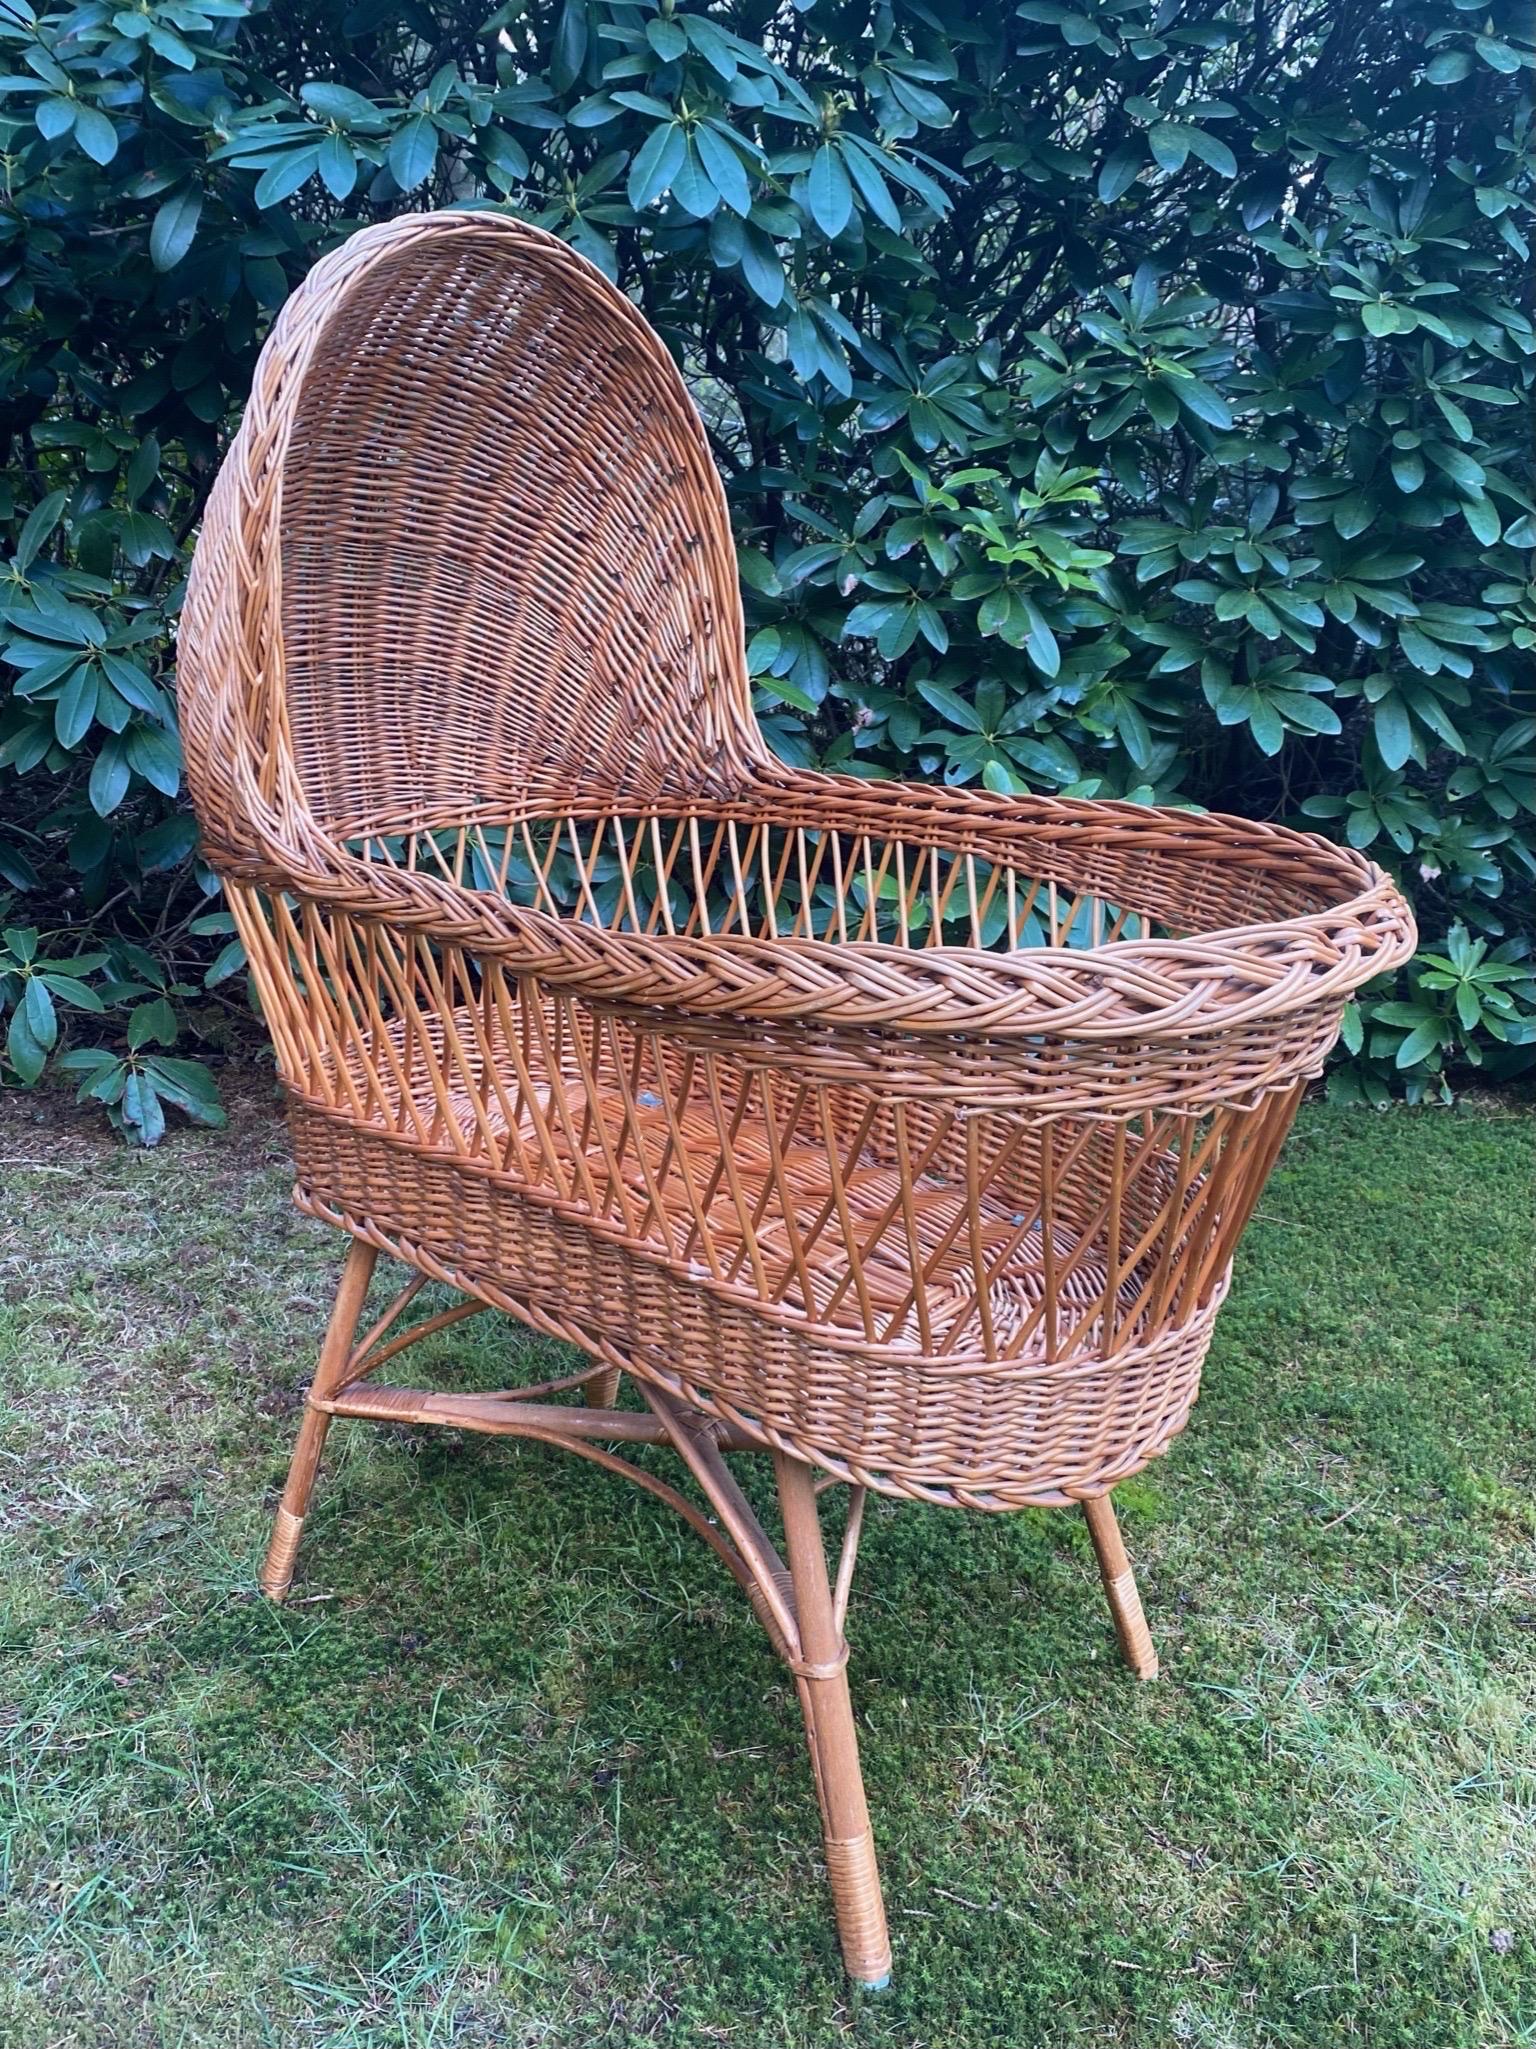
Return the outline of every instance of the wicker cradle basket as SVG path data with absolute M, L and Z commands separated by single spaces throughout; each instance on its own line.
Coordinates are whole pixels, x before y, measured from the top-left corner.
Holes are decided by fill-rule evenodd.
M 628 1371 L 730 1529 L 732 1563 L 802 1684 L 850 1968 L 880 1976 L 879 1891 L 839 1802 L 848 1742 L 812 1704 L 839 1689 L 850 1550 L 827 1608 L 806 1533 L 809 1469 L 904 1498 L 988 1509 L 1084 1501 L 1132 1661 L 1151 1666 L 1106 1491 L 1162 1451 L 1187 1418 L 1240 1235 L 1351 992 L 1412 950 L 1412 920 L 1390 881 L 1358 854 L 1270 825 L 1113 803 L 1008 798 L 791 771 L 770 756 L 753 718 L 724 494 L 679 372 L 631 304 L 563 243 L 498 215 L 458 212 L 367 229 L 321 263 L 278 320 L 200 538 L 182 635 L 180 696 L 190 779 L 209 855 L 227 881 L 290 1098 L 300 1204 L 370 1248 L 344 1280 L 265 1580 L 284 1589 L 326 1423 L 337 1412 L 448 1420 L 592 1447 L 643 1435 L 641 1417 L 612 1407 L 616 1368 Z M 585 1348 L 588 1410 L 361 1385 L 407 1338 L 352 1340 L 376 1249 Z M 720 1448 L 771 1448 L 783 1491 L 789 1567 L 734 1497 Z

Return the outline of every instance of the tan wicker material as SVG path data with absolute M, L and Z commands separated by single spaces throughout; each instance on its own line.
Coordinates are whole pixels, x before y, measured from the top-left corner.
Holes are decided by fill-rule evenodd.
M 1277 827 L 1114 803 L 1012 799 L 790 771 L 769 755 L 751 713 L 735 562 L 720 483 L 678 370 L 632 306 L 567 245 L 503 217 L 457 212 L 365 230 L 320 264 L 277 321 L 200 537 L 181 646 L 181 706 L 190 779 L 209 855 L 227 880 L 291 1103 L 300 1204 L 354 1237 L 263 1582 L 283 1592 L 331 1415 L 446 1422 L 559 1442 L 658 1491 L 722 1552 L 797 1678 L 808 1721 L 847 1962 L 858 1978 L 879 1979 L 889 1962 L 840 1636 L 864 1491 L 982 1509 L 1084 1502 L 1126 1658 L 1147 1677 L 1157 1666 L 1107 1491 L 1165 1449 L 1188 1415 L 1235 1249 L 1308 1079 L 1320 1070 L 1352 990 L 1406 958 L 1415 936 L 1402 898 L 1362 856 Z M 427 1275 L 584 1348 L 587 1404 L 364 1386 L 375 1368 L 445 1316 L 353 1341 L 377 1250 L 394 1256 Z M 720 1451 L 751 1446 L 775 1453 L 788 1565 L 746 1506 Z M 850 1539 L 829 1587 L 811 1471 L 851 1483 Z M 604 1445 L 672 1443 L 716 1518 Z M 615 1409 L 616 1370 L 634 1375 L 648 1412 Z

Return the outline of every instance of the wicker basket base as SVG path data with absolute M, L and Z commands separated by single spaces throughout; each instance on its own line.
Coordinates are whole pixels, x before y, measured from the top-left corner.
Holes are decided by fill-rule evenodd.
M 1099 1495 L 1161 1454 L 1187 1421 L 1227 1277 L 1185 1324 L 1106 1359 L 1079 1354 L 1061 1364 L 987 1364 L 859 1345 L 743 1303 L 496 1180 L 296 1101 L 291 1108 L 300 1207 L 336 1223 L 408 1263 L 570 1342 L 824 1470 L 895 1497 L 992 1510 L 1063 1505 Z

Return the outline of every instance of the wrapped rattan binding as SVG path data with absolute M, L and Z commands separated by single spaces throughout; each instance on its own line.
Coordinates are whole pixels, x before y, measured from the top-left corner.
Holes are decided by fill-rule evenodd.
M 839 1646 L 853 1548 L 829 1589 L 808 1488 L 811 1470 L 905 1499 L 990 1509 L 1084 1501 L 1127 1657 L 1143 1673 L 1157 1666 L 1106 1492 L 1161 1452 L 1186 1421 L 1236 1248 L 1307 1080 L 1321 1069 L 1351 992 L 1408 955 L 1414 930 L 1400 895 L 1364 857 L 1274 825 L 1110 803 L 1000 797 L 791 771 L 770 756 L 752 716 L 733 548 L 719 478 L 678 370 L 630 303 L 565 244 L 503 216 L 461 211 L 369 228 L 320 264 L 277 321 L 200 537 L 182 634 L 181 703 L 189 776 L 208 852 L 226 879 L 291 1103 L 300 1203 L 355 1239 L 264 1583 L 282 1592 L 330 1416 L 405 1414 L 549 1440 L 636 1474 L 596 1440 L 670 1442 L 716 1511 L 643 1477 L 721 1550 L 801 1683 L 836 1874 L 867 1835 Z M 411 1337 L 353 1343 L 376 1251 L 586 1349 L 591 1408 L 378 1387 L 367 1376 Z M 738 1494 L 721 1450 L 771 1448 L 785 1506 L 788 1567 Z M 841 1889 L 850 1968 L 872 1978 L 871 1857 Z M 615 1369 L 634 1375 L 650 1414 L 613 1409 Z

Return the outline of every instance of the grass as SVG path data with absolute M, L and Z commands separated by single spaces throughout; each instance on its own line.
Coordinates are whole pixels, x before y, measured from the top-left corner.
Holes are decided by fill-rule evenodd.
M 1456 1114 L 1306 1111 L 1246 1244 L 1193 1425 L 1171 1455 L 1118 1496 L 1165 1668 L 1161 1684 L 1139 1689 L 1119 1667 L 1080 1517 L 1054 1512 L 995 1519 L 874 1505 L 850 1622 L 856 1698 L 896 1943 L 896 1984 L 882 1999 L 850 1999 L 838 1968 L 794 1697 L 724 1572 L 664 1508 L 555 1451 L 344 1424 L 335 1430 L 291 1605 L 276 1611 L 252 1587 L 340 1247 L 287 1206 L 282 1127 L 254 1100 L 223 1135 L 180 1134 L 146 1156 L 10 1098 L 0 1116 L 0 1590 L 0 2041 L 9 2049 L 605 2044 L 853 2045 L 1439 2049 L 1536 2042 L 1536 1681 L 1528 1119 L 1498 1105 Z M 438 1339 L 439 1361 L 483 1377 L 543 1377 L 552 1349 L 489 1317 Z

